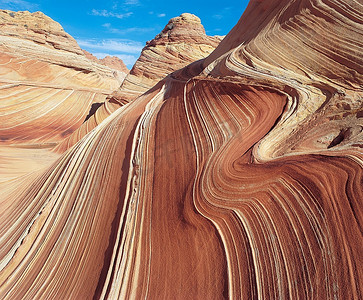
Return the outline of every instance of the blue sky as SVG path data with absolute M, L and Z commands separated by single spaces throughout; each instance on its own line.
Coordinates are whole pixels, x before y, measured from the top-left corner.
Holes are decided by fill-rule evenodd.
M 61 24 L 67 32 L 73 36 L 82 48 L 101 58 L 107 55 L 115 55 L 121 58 L 129 68 L 133 65 L 146 41 L 150 40 L 164 28 L 170 18 L 177 16 L 184 12 L 192 13 L 200 17 L 208 35 L 226 35 L 237 22 L 248 4 L 248 0 L 211 1 L 203 0 L 198 1 L 188 0 L 175 1 L 145 0 L 107 0 L 103 1 L 95 0 L 36 0 L 32 1 L 22 0 L 0 0 L 0 9 L 18 10 L 41 11 Z

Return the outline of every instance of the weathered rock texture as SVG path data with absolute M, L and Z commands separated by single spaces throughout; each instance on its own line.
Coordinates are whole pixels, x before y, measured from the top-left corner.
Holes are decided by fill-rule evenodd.
M 352 0 L 326 1 L 252 0 L 238 24 L 207 59 L 194 63 L 166 78 L 138 99 L 120 108 L 37 178 L 3 197 L 0 219 L 0 299 L 35 299 L 42 298 L 65 299 L 222 299 L 361 299 L 363 294 L 362 179 L 362 62 L 363 20 L 361 3 Z
M 102 106 L 98 109 L 96 114 L 89 119 L 85 124 L 66 139 L 56 149 L 57 152 L 63 152 L 79 141 L 82 137 L 99 124 L 107 117 L 117 109 L 123 105 L 133 100 L 151 88 L 162 79 L 169 74 L 197 60 L 204 58 L 214 50 L 222 39 L 220 36 L 207 36 L 199 18 L 189 13 L 185 13 L 178 17 L 172 18 L 160 34 L 158 34 L 153 40 L 148 41 L 135 65 L 128 74 L 122 84 L 119 90 L 114 92 Z M 108 63 L 111 59 L 106 57 L 101 63 Z

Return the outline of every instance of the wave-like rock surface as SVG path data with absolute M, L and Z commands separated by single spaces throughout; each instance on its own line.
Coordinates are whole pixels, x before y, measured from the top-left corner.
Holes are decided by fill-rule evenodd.
M 362 251 L 363 247 L 362 176 L 363 155 L 361 148 L 363 79 L 361 66 L 363 9 L 360 3 L 352 0 L 328 1 L 268 1 L 252 0 L 238 24 L 207 60 L 196 62 L 166 78 L 142 96 L 120 108 L 62 156 L 46 172 L 24 183 L 22 188 L 10 190 L 1 200 L 3 211 L 0 217 L 0 297 L 4 299 L 33 299 L 42 298 L 65 299 L 123 299 L 127 298 L 174 299 L 361 299 L 363 294 Z

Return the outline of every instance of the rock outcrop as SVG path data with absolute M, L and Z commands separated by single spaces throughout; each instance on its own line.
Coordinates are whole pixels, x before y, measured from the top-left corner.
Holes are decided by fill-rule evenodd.
M 34 144 L 45 143 L 56 143 L 62 140 L 81 125 L 94 102 L 104 102 L 107 96 L 119 86 L 120 82 L 114 77 L 112 69 L 91 62 L 83 53 L 73 38 L 63 30 L 59 24 L 42 13 L 0 11 L 1 28 L 0 35 L 0 88 L 1 108 L 0 121 L 2 125 L 0 129 L 0 141 L 8 143 Z
M 30 13 L 26 11 L 22 12 L 13 12 L 5 10 L 0 10 L 0 20 L 1 24 L 0 41 L 0 48 L 2 55 L 6 55 L 12 58 L 32 60 L 44 64 L 50 64 L 50 70 L 45 70 L 49 73 L 48 78 L 41 77 L 45 71 L 41 72 L 36 68 L 33 73 L 26 69 L 26 75 L 19 74 L 27 77 L 26 80 L 41 80 L 51 83 L 73 86 L 78 86 L 93 87 L 114 90 L 121 84 L 114 77 L 112 70 L 101 65 L 94 66 L 85 56 L 83 52 L 74 39 L 64 31 L 60 24 L 40 12 Z M 56 76 L 65 67 L 69 69 L 69 76 Z M 86 79 L 80 78 L 83 74 L 88 75 Z M 7 74 L 6 78 L 10 78 Z
M 98 59 L 97 57 L 85 50 L 82 50 L 85 55 L 88 59 L 100 64 L 119 71 L 125 74 L 126 75 L 129 71 L 123 61 L 119 58 L 115 56 L 107 56 L 102 59 Z
M 171 19 L 162 31 L 152 40 L 147 42 L 139 58 L 127 76 L 120 89 L 119 97 L 124 101 L 129 102 L 148 90 L 155 85 L 158 81 L 174 71 L 180 69 L 193 62 L 204 58 L 212 52 L 218 45 L 223 37 L 221 36 L 207 36 L 199 18 L 196 16 L 188 13 L 184 13 L 179 16 Z
M 111 68 L 113 68 L 127 74 L 129 71 L 126 66 L 121 59 L 115 56 L 107 56 L 102 59 L 100 59 L 101 64 L 102 64 Z
M 131 70 L 127 75 L 120 88 L 111 95 L 106 103 L 97 110 L 97 113 L 79 129 L 61 143 L 55 150 L 58 152 L 62 152 L 69 148 L 79 141 L 82 137 L 99 124 L 107 117 L 117 109 L 127 103 L 133 100 L 151 88 L 163 78 L 174 71 L 180 69 L 193 62 L 204 58 L 212 52 L 217 46 L 223 37 L 219 36 L 207 36 L 199 18 L 189 13 L 185 13 L 180 16 L 171 19 L 162 31 L 152 40 L 147 42 L 139 58 Z M 110 60 L 106 57 L 103 62 Z
M 252 0 L 239 22 L 210 56 L 173 73 L 137 99 L 123 106 L 88 134 L 43 173 L 2 195 L 0 222 L 0 299 L 34 299 L 45 298 L 68 299 L 222 299 L 361 299 L 363 294 L 362 252 L 363 246 L 363 188 L 362 115 L 363 83 L 362 64 L 363 16 L 361 3 L 353 0 L 274 0 L 268 1 Z

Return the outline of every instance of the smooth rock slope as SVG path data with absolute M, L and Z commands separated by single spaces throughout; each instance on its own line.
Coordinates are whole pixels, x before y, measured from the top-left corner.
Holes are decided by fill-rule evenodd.
M 61 25 L 40 12 L 35 13 L 0 10 L 0 142 L 0 172 L 5 176 L 1 176 L 0 181 L 17 177 L 34 169 L 44 166 L 41 160 L 36 158 L 40 156 L 55 158 L 55 156 L 43 149 L 51 149 L 83 124 L 93 105 L 104 102 L 113 91 L 118 88 L 126 74 L 120 71 L 90 61 L 83 53 L 74 39 L 64 31 Z M 22 149 L 23 155 L 14 156 L 13 152 L 18 154 Z

